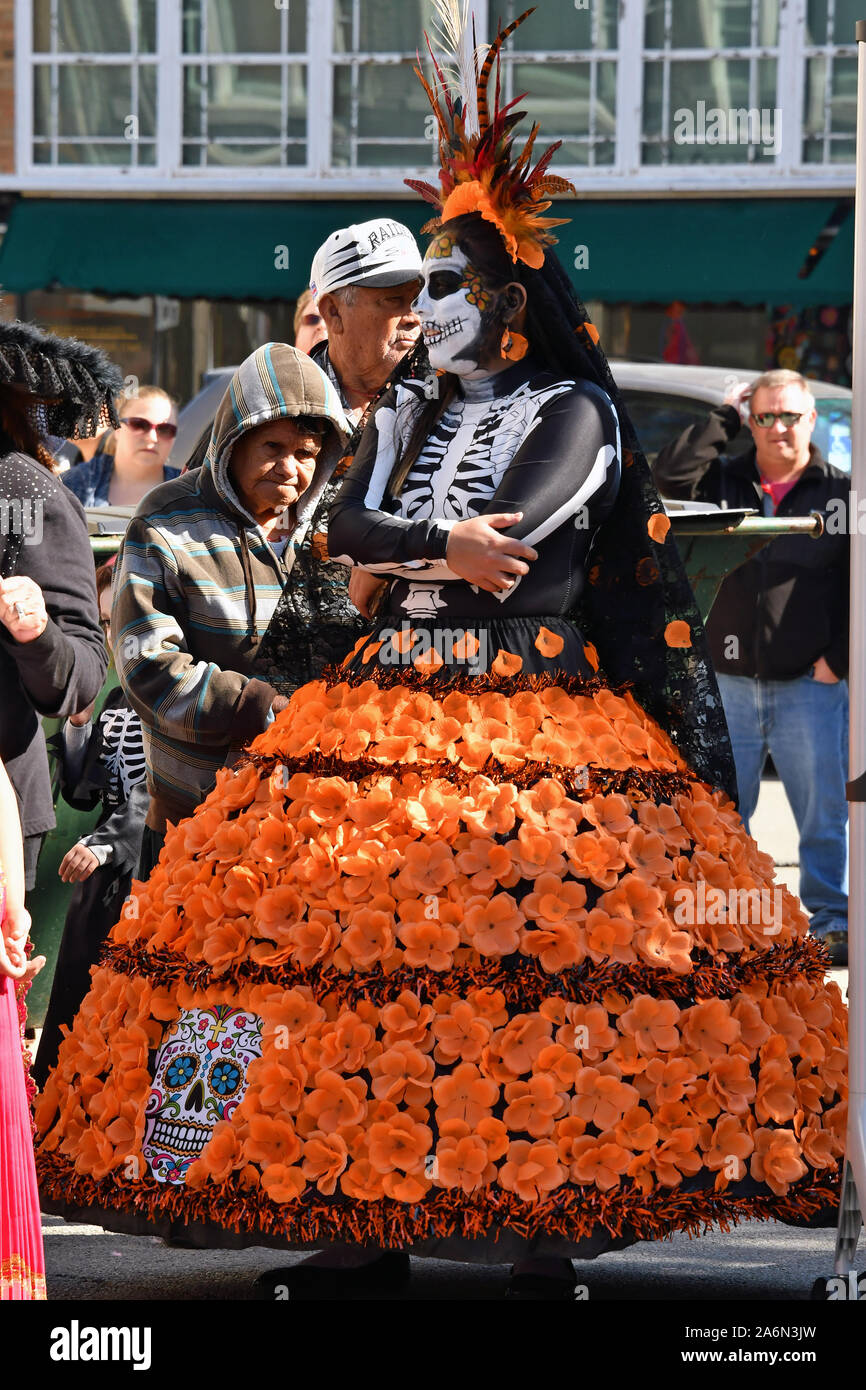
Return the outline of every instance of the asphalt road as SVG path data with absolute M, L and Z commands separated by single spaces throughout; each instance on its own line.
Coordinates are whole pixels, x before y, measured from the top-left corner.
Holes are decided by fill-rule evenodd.
M 747 1222 L 725 1233 L 716 1230 L 696 1240 L 682 1234 L 665 1241 L 646 1243 L 574 1266 L 589 1301 L 808 1301 L 813 1281 L 833 1275 L 834 1231 L 793 1229 L 774 1222 Z M 43 1217 L 49 1300 L 135 1300 L 166 1302 L 182 1300 L 254 1300 L 253 1280 L 266 1270 L 294 1263 L 304 1256 L 267 1249 L 190 1251 L 169 1248 L 153 1237 L 116 1236 L 97 1227 L 67 1223 L 58 1217 Z M 443 1261 L 414 1259 L 409 1288 L 389 1297 L 390 1301 L 497 1300 L 503 1298 L 509 1266 L 475 1266 Z M 861 1236 L 856 1268 L 866 1270 L 866 1240 Z

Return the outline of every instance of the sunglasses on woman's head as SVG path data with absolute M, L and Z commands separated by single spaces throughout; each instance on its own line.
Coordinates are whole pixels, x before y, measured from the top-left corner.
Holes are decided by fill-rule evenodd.
M 776 420 L 780 420 L 785 428 L 789 428 L 797 423 L 803 416 L 805 412 L 782 411 L 784 412 L 764 412 L 752 414 L 751 418 L 761 428 L 770 428 Z
M 168 422 L 164 422 L 156 424 L 142 417 L 123 417 L 120 423 L 131 428 L 134 432 L 148 434 L 152 429 L 156 431 L 158 438 L 164 440 L 172 440 L 176 437 L 178 428 L 176 424 Z

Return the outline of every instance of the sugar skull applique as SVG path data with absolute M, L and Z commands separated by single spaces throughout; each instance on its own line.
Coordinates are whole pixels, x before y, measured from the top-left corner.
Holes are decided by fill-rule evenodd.
M 147 1104 L 143 1156 L 156 1181 L 183 1184 L 188 1168 L 200 1155 L 218 1121 L 229 1119 L 245 1093 L 248 1065 L 260 1055 L 262 1020 L 250 1011 L 223 1006 L 185 1011 L 168 1029 L 157 1052 L 152 1085 Z

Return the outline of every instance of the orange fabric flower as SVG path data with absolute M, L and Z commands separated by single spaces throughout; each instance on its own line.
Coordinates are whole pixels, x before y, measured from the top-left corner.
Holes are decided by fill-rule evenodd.
M 692 971 L 691 949 L 692 941 L 688 931 L 675 931 L 668 921 L 663 920 L 652 927 L 639 929 L 634 935 L 634 945 L 638 956 L 654 967 L 670 970 L 674 973 L 684 975 Z
M 264 1167 L 271 1163 L 290 1165 L 300 1156 L 301 1146 L 293 1125 L 287 1117 L 273 1117 L 261 1113 L 250 1115 L 248 1122 L 248 1134 L 243 1145 L 243 1157 Z
M 301 1171 L 306 1178 L 316 1183 L 318 1190 L 328 1196 L 334 1195 L 339 1177 L 346 1169 L 349 1159 L 347 1147 L 344 1137 L 335 1133 L 327 1134 L 316 1131 L 308 1137 L 304 1145 L 304 1157 Z
M 499 1181 L 506 1190 L 515 1192 L 520 1199 L 527 1202 L 536 1202 L 549 1192 L 562 1185 L 567 1177 L 567 1169 L 558 1162 L 558 1154 L 556 1144 L 544 1139 L 533 1142 L 520 1140 L 512 1142 L 508 1149 L 508 1160 L 500 1170 Z
M 802 1149 L 795 1136 L 789 1130 L 760 1128 L 754 1134 L 755 1150 L 752 1156 L 750 1167 L 751 1176 L 766 1183 L 777 1196 L 786 1196 L 791 1183 L 806 1175 L 807 1168 L 801 1157 Z
M 369 1069 L 372 1079 L 372 1092 L 379 1099 L 383 1098 L 398 1103 L 403 1102 L 408 1105 L 425 1105 L 428 1100 L 434 1072 L 434 1060 L 423 1053 L 409 1041 L 400 1041 L 395 1043 L 386 1051 L 370 1062 Z
M 653 1164 L 659 1184 L 666 1187 L 674 1187 L 679 1185 L 683 1176 L 692 1175 L 699 1171 L 702 1161 L 697 1151 L 698 1132 L 695 1126 L 688 1127 L 684 1126 L 674 1130 L 652 1153 Z
M 506 1103 L 503 1119 L 505 1124 L 510 1131 L 526 1131 L 536 1139 L 552 1133 L 555 1119 L 564 1112 L 567 1102 L 565 1094 L 558 1090 L 554 1077 L 548 1073 L 534 1075 L 527 1081 L 518 1081 L 507 1083 L 504 1091 Z
M 513 897 L 507 893 L 496 893 L 489 900 L 479 896 L 469 900 L 464 917 L 464 929 L 474 948 L 483 956 L 498 957 L 508 955 L 517 950 L 520 940 L 520 932 L 525 920 L 522 912 Z
M 639 1051 L 648 1055 L 676 1050 L 681 1042 L 677 1024 L 680 1018 L 680 1010 L 673 1000 L 655 999 L 647 995 L 634 996 L 630 1007 L 618 1017 L 618 1028 L 627 1037 L 633 1037 Z
M 390 954 L 394 945 L 394 919 L 390 912 L 379 910 L 372 906 L 360 908 L 351 913 L 349 924 L 343 932 L 338 946 L 334 953 L 335 963 L 343 970 L 368 970 L 379 961 L 384 961 Z
M 330 1133 L 346 1125 L 358 1124 L 365 1116 L 367 1105 L 367 1085 L 360 1077 L 345 1078 L 332 1071 L 322 1070 L 316 1076 L 314 1090 L 304 1097 L 303 1112 L 314 1121 L 316 1127 L 326 1133 Z
M 625 1113 L 637 1104 L 640 1098 L 638 1090 L 633 1086 L 609 1075 L 603 1075 L 593 1067 L 584 1067 L 577 1075 L 574 1086 L 575 1096 L 571 1103 L 571 1113 L 579 1117 L 587 1124 L 592 1124 L 601 1132 L 609 1129 L 619 1121 Z
M 479 1062 L 483 1048 L 490 1041 L 492 1026 L 489 1020 L 479 1015 L 469 1002 L 460 1001 L 452 1005 L 448 1013 L 439 1013 L 432 1022 L 432 1031 L 438 1043 L 434 1054 L 437 1061 L 446 1064 L 459 1060 L 466 1062 Z
M 534 644 L 537 650 L 547 659 L 553 659 L 562 652 L 564 645 L 564 640 L 561 636 L 554 633 L 542 625 L 539 628 Z
M 287 1166 L 283 1164 L 270 1164 L 262 1174 L 261 1184 L 267 1195 L 274 1203 L 283 1204 L 295 1201 L 300 1197 L 307 1185 L 306 1178 L 300 1168 Z
M 537 956 L 542 967 L 547 973 L 556 973 L 580 964 L 586 956 L 586 935 L 582 927 L 568 919 L 547 923 L 543 922 L 535 929 L 528 929 L 523 932 L 521 940 L 521 950 L 531 956 Z
M 742 1056 L 732 1054 L 718 1057 L 711 1063 L 708 1079 L 708 1089 L 718 1102 L 722 1110 L 728 1111 L 732 1116 L 746 1115 L 756 1095 L 756 1083 L 751 1073 L 748 1059 Z
M 444 1121 L 454 1119 L 463 1120 L 472 1130 L 489 1113 L 499 1097 L 499 1087 L 495 1081 L 483 1075 L 477 1066 L 469 1062 L 459 1064 L 450 1074 L 437 1078 L 433 1084 L 433 1095 L 437 1108 L 437 1120 L 440 1124 Z
M 664 512 L 652 514 L 647 524 L 647 530 L 652 540 L 660 544 L 664 543 L 670 528 L 670 520 Z
M 567 1004 L 566 1009 L 568 1023 L 559 1028 L 556 1035 L 557 1042 L 568 1050 L 578 1052 L 584 1063 L 593 1063 L 600 1060 L 617 1043 L 618 1033 L 611 1027 L 607 1010 L 601 1004 Z M 541 1050 L 540 1046 L 535 1052 L 536 1057 Z
M 490 1183 L 496 1174 L 496 1168 L 491 1162 L 487 1146 L 481 1136 L 470 1134 L 460 1138 L 446 1137 L 440 1139 L 436 1152 L 438 1180 L 443 1187 L 458 1187 L 467 1194 L 477 1191 Z
M 691 633 L 688 624 L 681 620 L 675 620 L 667 624 L 664 635 L 666 644 L 672 648 L 688 648 L 692 646 Z
M 205 1182 L 220 1183 L 227 1179 L 235 1167 L 239 1167 L 243 1160 L 239 1135 L 228 1121 L 217 1121 L 210 1140 L 206 1143 L 199 1159 L 192 1164 L 186 1174 L 187 1185 L 202 1186 Z
M 399 1113 L 391 1119 L 374 1123 L 368 1133 L 368 1145 L 370 1162 L 377 1171 L 384 1174 L 398 1170 L 404 1173 L 423 1173 L 424 1161 L 431 1154 L 432 1132 L 429 1126 L 418 1122 L 406 1113 Z
M 568 842 L 566 851 L 572 873 L 581 878 L 588 878 L 599 887 L 610 890 L 616 885 L 620 871 L 625 868 L 625 860 L 620 839 L 601 830 L 576 834 Z
M 599 1140 L 589 1135 L 574 1140 L 571 1172 L 572 1180 L 581 1185 L 593 1184 L 601 1191 L 608 1191 L 619 1185 L 622 1174 L 626 1171 L 632 1159 L 632 1154 L 618 1144 Z
M 684 1045 L 689 1051 L 704 1052 L 711 1060 L 727 1052 L 740 1036 L 740 1028 L 737 1019 L 732 1015 L 730 1000 L 712 999 L 697 1004 L 683 1011 L 680 1022 Z

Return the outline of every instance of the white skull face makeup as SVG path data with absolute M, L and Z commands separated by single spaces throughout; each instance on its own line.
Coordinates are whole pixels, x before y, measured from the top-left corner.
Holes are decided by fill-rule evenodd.
M 486 289 L 480 277 L 449 233 L 442 231 L 432 240 L 423 263 L 424 285 L 413 307 L 422 320 L 422 333 L 432 367 L 469 378 L 485 376 L 487 372 L 479 364 L 489 326 L 484 322 L 494 303 L 494 295 Z
M 227 1120 L 244 1096 L 248 1066 L 261 1052 L 261 1019 L 252 1013 L 223 1005 L 204 1010 L 196 1009 L 184 1012 L 167 1030 L 157 1054 L 152 1087 L 147 1104 L 143 1155 L 155 1180 L 175 1184 L 184 1182 L 187 1169 L 200 1155 L 218 1120 Z

